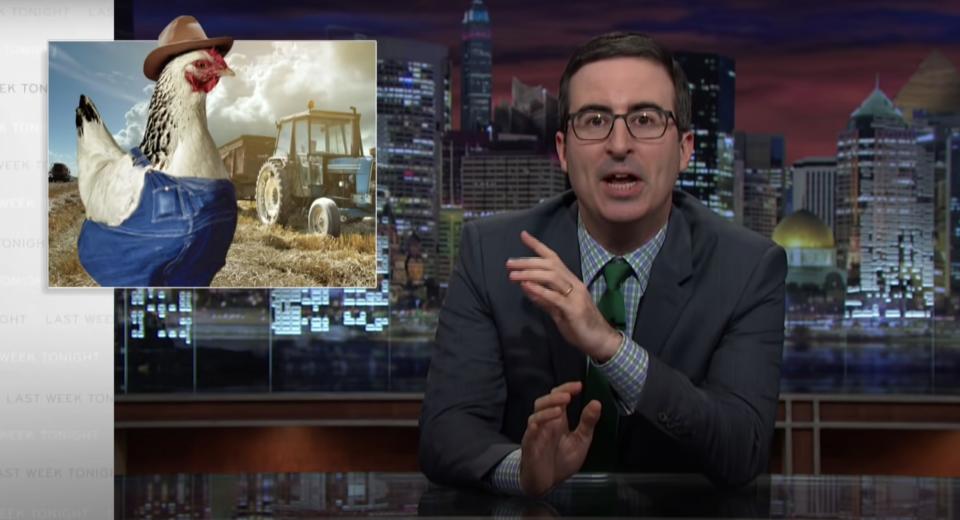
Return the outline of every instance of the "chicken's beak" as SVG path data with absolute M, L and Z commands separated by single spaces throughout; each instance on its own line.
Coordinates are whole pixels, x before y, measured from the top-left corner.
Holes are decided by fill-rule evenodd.
M 229 76 L 234 76 L 236 75 L 234 71 L 227 66 L 226 66 L 218 72 L 220 77 Z

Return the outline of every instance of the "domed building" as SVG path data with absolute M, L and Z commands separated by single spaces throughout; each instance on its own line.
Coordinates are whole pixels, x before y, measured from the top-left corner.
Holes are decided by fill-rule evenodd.
M 799 210 L 782 220 L 773 231 L 772 240 L 785 249 L 788 264 L 787 285 L 788 313 L 836 314 L 842 311 L 846 277 L 844 272 L 836 267 L 836 247 L 833 232 L 818 216 L 808 210 Z

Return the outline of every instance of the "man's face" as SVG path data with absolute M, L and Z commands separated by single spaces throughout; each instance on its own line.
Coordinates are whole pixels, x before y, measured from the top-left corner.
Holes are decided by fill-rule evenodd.
M 693 147 L 693 133 L 687 132 L 681 137 L 675 121 L 671 118 L 664 135 L 658 139 L 646 140 L 635 139 L 628 133 L 624 119 L 614 120 L 613 132 L 603 141 L 583 141 L 575 135 L 570 123 L 556 135 L 556 143 L 561 166 L 568 174 L 572 187 L 578 198 L 581 214 L 589 230 L 609 229 L 631 224 L 663 225 L 669 214 L 672 190 L 680 171 L 687 167 Z M 603 109 L 622 115 L 637 108 L 655 106 L 675 113 L 673 84 L 667 72 L 660 64 L 644 58 L 622 57 L 593 62 L 584 66 L 571 77 L 569 84 L 570 114 L 585 109 Z

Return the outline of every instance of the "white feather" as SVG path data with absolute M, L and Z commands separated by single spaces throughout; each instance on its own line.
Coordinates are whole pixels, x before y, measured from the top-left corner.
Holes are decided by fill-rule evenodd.
M 92 220 L 113 226 L 118 225 L 131 215 L 137 207 L 144 182 L 144 175 L 148 168 L 133 165 L 132 157 L 118 146 L 97 113 L 97 118 L 89 121 L 83 119 L 78 142 L 78 182 L 80 195 L 88 217 Z

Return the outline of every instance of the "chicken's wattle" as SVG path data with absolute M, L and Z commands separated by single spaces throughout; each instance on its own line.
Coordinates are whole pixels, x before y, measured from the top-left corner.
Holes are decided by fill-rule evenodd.
M 214 74 L 212 75 L 195 75 L 188 72 L 186 75 L 186 79 L 190 84 L 194 92 L 210 93 L 217 84 L 219 80 L 219 75 Z

